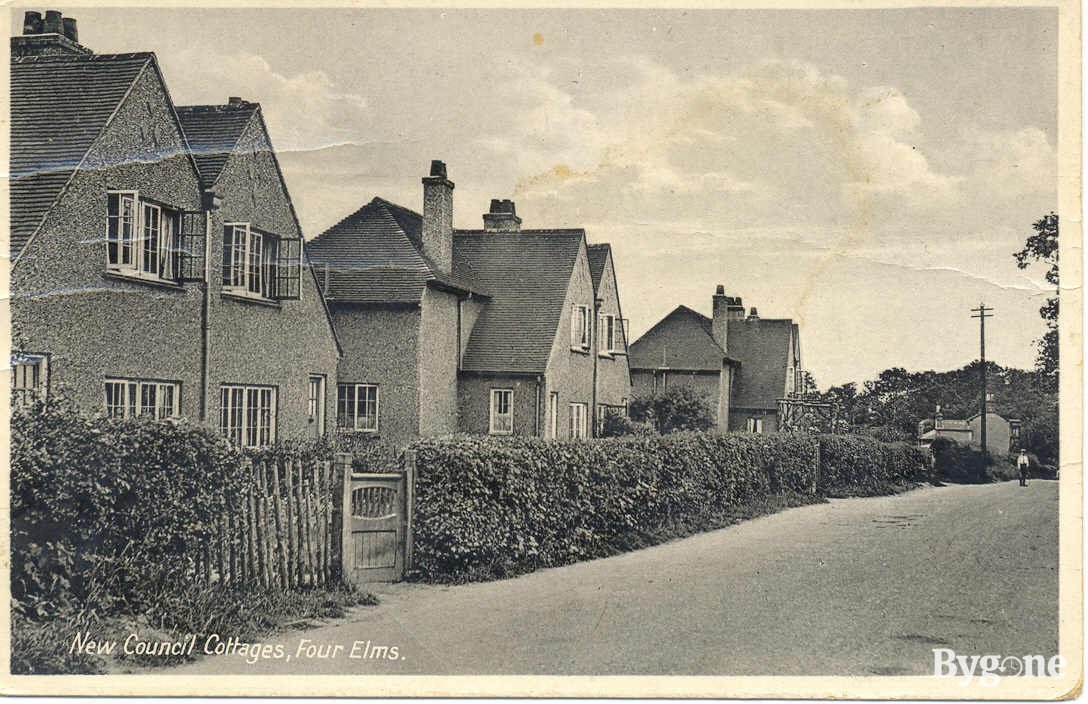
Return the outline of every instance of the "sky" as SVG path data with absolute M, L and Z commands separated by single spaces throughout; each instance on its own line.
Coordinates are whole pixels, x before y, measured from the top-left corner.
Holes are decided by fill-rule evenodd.
M 83 43 L 98 52 L 155 51 L 176 104 L 224 103 L 230 95 L 260 102 L 306 237 L 310 239 L 377 195 L 420 211 L 421 183 L 432 159 L 443 159 L 455 184 L 454 225 L 477 228 L 491 198 L 514 198 L 524 227 L 586 227 L 588 241 L 612 243 L 623 308 L 635 339 L 680 303 L 708 314 L 717 283 L 768 318 L 792 318 L 801 324 L 803 362 L 820 386 L 869 379 L 888 367 L 946 370 L 978 357 L 978 327 L 969 310 L 983 301 L 996 312 L 987 323 L 987 357 L 1004 365 L 1031 368 L 1044 325 L 1037 312 L 1049 292 L 1041 267 L 1020 271 L 1013 258 L 1038 218 L 1057 207 L 1057 13 L 1055 9 L 742 10 L 122 9 L 73 8 Z

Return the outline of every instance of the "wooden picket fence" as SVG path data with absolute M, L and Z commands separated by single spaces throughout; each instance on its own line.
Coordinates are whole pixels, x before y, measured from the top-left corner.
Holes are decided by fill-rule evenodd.
M 289 459 L 251 463 L 248 486 L 240 497 L 226 497 L 225 511 L 211 527 L 210 536 L 197 560 L 197 569 L 206 581 L 233 584 L 251 583 L 268 588 L 289 588 L 331 585 L 341 579 L 342 489 L 346 473 L 350 477 L 351 467 L 338 455 L 338 461 L 304 461 Z

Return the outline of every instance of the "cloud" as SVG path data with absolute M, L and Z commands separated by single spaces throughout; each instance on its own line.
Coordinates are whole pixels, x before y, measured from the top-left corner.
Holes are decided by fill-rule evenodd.
M 362 127 L 370 116 L 365 96 L 339 90 L 326 72 L 317 70 L 292 73 L 276 72 L 264 57 L 244 52 L 210 54 L 207 50 L 192 48 L 163 58 L 164 68 L 176 104 L 223 104 L 232 95 L 259 102 L 274 143 L 279 151 L 322 148 L 340 143 L 349 143 L 367 138 Z

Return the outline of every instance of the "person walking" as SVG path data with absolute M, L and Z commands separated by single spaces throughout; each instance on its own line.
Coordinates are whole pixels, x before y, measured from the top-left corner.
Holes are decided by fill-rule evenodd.
M 1021 449 L 1017 461 L 1017 465 L 1019 473 L 1019 480 L 1020 486 L 1027 486 L 1027 476 L 1030 463 L 1025 449 Z

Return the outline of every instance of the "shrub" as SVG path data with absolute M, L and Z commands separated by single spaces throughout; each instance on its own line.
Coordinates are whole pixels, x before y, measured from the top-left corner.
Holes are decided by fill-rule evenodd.
M 990 456 L 980 450 L 956 442 L 948 438 L 938 438 L 934 440 L 930 448 L 934 458 L 934 474 L 940 480 L 958 483 L 986 483 L 992 480 L 988 470 L 992 463 Z
M 818 486 L 819 491 L 833 496 L 852 495 L 874 495 L 888 493 L 894 486 L 927 479 L 929 472 L 929 464 L 925 451 L 904 443 L 884 443 L 869 437 L 856 435 L 820 435 L 819 439 L 820 455 Z
M 629 410 L 632 420 L 649 423 L 660 433 L 707 430 L 713 427 L 713 410 L 709 396 L 706 392 L 687 385 L 680 385 L 671 387 L 647 396 L 635 397 L 629 404 Z
M 693 433 L 677 433 L 665 436 L 628 437 L 572 443 L 513 438 L 500 441 L 482 437 L 423 440 L 414 445 L 417 458 L 414 579 L 449 581 L 497 577 L 617 553 L 667 538 L 725 524 L 749 502 L 776 494 L 813 494 L 817 440 L 809 436 Z
M 655 429 L 648 423 L 635 421 L 626 415 L 610 410 L 604 416 L 602 424 L 601 437 L 620 437 L 630 435 L 646 435 L 656 433 Z

